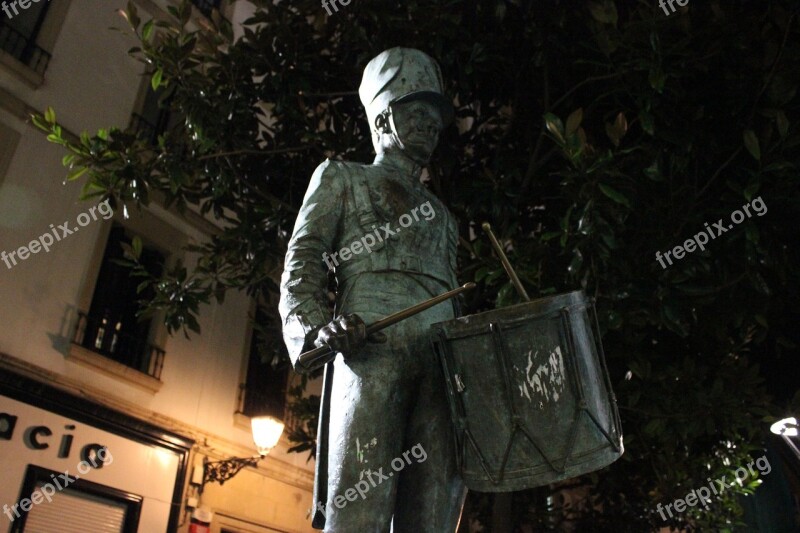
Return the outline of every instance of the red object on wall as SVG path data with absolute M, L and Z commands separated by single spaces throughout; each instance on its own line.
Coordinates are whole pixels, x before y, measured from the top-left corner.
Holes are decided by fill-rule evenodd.
M 193 517 L 190 522 L 189 533 L 210 533 L 210 523 L 199 520 Z

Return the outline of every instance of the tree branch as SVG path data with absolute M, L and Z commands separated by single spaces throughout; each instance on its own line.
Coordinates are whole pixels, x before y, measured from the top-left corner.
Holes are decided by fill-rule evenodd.
M 302 147 L 297 147 L 285 148 L 270 150 L 250 150 L 246 149 L 205 155 L 198 158 L 197 161 L 236 155 L 265 155 L 283 153 L 287 153 L 303 151 L 311 149 L 311 146 L 306 146 Z

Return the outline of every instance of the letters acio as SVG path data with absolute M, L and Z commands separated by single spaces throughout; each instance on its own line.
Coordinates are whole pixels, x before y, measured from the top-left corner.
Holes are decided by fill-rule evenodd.
M 23 442 L 28 448 L 36 450 L 44 450 L 49 448 L 52 441 L 48 442 L 53 435 L 53 431 L 49 427 L 42 425 L 34 425 L 27 428 L 22 435 Z M 97 461 L 98 453 L 107 447 L 96 443 L 90 443 L 83 446 L 80 451 L 80 459 L 95 468 L 102 468 L 104 461 Z M 18 417 L 10 414 L 0 412 L 0 441 L 6 440 L 11 441 L 15 434 Z M 69 458 L 72 450 L 74 435 L 65 432 L 61 437 L 58 449 L 58 458 Z M 64 426 L 66 431 L 74 431 L 77 426 L 69 424 Z

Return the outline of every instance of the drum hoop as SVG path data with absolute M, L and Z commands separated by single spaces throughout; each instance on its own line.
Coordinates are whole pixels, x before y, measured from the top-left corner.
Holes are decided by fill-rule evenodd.
M 593 308 L 594 304 L 592 301 L 584 301 L 575 303 L 553 310 L 514 317 L 508 317 L 498 320 L 492 320 L 485 323 L 465 324 L 463 320 L 469 317 L 462 317 L 443 322 L 432 324 L 430 328 L 435 328 L 439 331 L 443 331 L 447 339 L 455 339 L 486 334 L 488 324 L 494 323 L 502 325 L 503 329 L 507 330 L 514 327 L 518 327 L 522 323 L 535 319 L 550 318 L 558 318 L 566 311 L 572 312 L 573 310 L 582 308 L 586 309 Z M 468 316 L 478 316 L 490 313 L 497 310 L 487 311 L 487 312 Z M 454 331 L 449 328 L 454 326 L 458 331 Z M 467 329 L 471 324 L 471 328 Z

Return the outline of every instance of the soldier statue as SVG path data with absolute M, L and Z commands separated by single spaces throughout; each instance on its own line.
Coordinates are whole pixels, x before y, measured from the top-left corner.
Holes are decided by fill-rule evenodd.
M 324 345 L 339 355 L 326 365 L 318 439 L 313 526 L 332 532 L 455 532 L 467 491 L 456 467 L 454 440 L 441 368 L 427 337 L 430 324 L 453 319 L 457 313 L 455 301 L 444 302 L 367 338 L 366 324 L 456 287 L 457 224 L 451 213 L 420 181 L 422 168 L 428 163 L 443 128 L 454 120 L 453 105 L 443 94 L 442 76 L 437 62 L 419 50 L 395 47 L 381 53 L 367 64 L 359 90 L 369 123 L 376 156 L 372 164 L 326 160 L 313 173 L 287 251 L 281 285 L 280 309 L 285 342 L 296 369 L 301 352 Z M 334 318 L 328 310 L 328 268 L 333 267 L 337 285 Z M 408 461 L 412 448 L 416 460 Z

